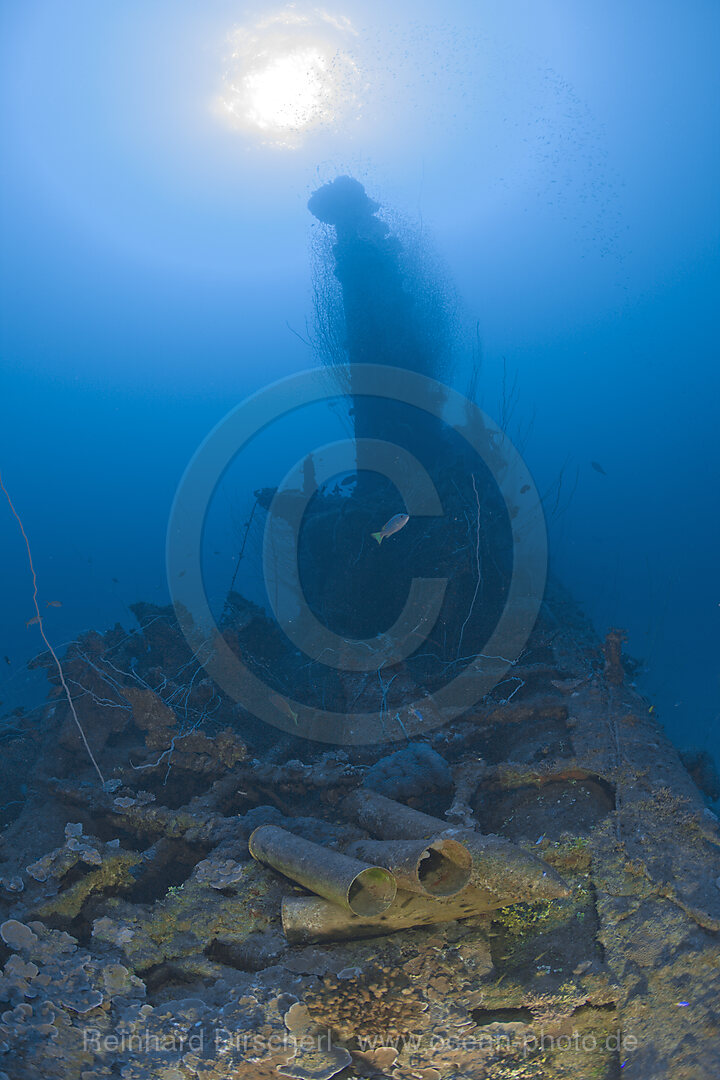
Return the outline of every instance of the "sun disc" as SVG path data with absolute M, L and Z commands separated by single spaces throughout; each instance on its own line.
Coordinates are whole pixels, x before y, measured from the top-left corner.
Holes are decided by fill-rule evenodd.
M 347 21 L 335 19 L 324 13 L 315 12 L 312 16 L 281 14 L 254 25 L 237 28 L 230 37 L 233 47 L 219 103 L 222 115 L 235 127 L 260 136 L 264 141 L 278 146 L 298 147 L 304 136 L 314 130 L 334 126 L 357 107 L 358 71 L 346 47 L 354 32 Z
M 246 76 L 245 81 L 248 93 L 247 110 L 248 118 L 263 129 L 288 130 L 301 130 L 329 110 L 328 64 L 324 56 L 316 49 L 305 50 L 274 58 L 264 68 Z

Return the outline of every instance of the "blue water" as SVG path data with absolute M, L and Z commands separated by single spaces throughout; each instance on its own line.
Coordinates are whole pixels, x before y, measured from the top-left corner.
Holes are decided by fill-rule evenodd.
M 720 12 L 713 2 L 559 2 L 343 3 L 343 47 L 353 59 L 353 101 L 341 123 L 306 132 L 291 147 L 224 122 L 213 102 L 223 92 L 228 33 L 235 24 L 256 30 L 283 6 L 157 0 L 153 5 L 26 1 L 2 9 L 2 411 L 0 467 L 31 541 L 43 601 L 63 602 L 47 610 L 46 631 L 57 647 L 86 629 L 132 624 L 131 602 L 168 602 L 164 548 L 169 511 L 182 470 L 208 431 L 249 392 L 319 361 L 301 339 L 312 316 L 310 193 L 322 183 L 347 172 L 362 181 L 371 197 L 406 218 L 438 257 L 461 298 L 467 341 L 477 324 L 484 360 L 480 381 L 483 408 L 499 418 L 504 368 L 517 378 L 517 402 L 510 426 L 542 493 L 563 476 L 562 497 L 547 504 L 552 569 L 579 599 L 601 635 L 612 625 L 628 629 L 628 651 L 645 662 L 639 680 L 674 741 L 720 754 L 720 582 L 718 572 L 718 296 Z M 46 688 L 24 665 L 40 649 L 23 542 L 4 502 L 0 506 L 2 609 L 0 636 L 0 712 L 39 701 Z M 287 467 L 293 436 L 267 436 L 227 494 L 227 518 L 216 523 L 217 587 L 230 576 L 254 488 L 276 484 Z M 312 424 L 322 440 L 339 437 L 331 415 Z M 455 372 L 455 386 L 466 389 L 470 350 Z

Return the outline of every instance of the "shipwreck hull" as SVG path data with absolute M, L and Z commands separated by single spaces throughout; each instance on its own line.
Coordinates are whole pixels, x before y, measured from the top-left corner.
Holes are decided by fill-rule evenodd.
M 481 849 L 517 851 L 550 866 L 569 889 L 544 898 L 482 895 L 482 902 L 420 926 L 419 907 L 463 905 L 469 892 L 442 900 L 402 892 L 413 909 L 413 926 L 386 926 L 373 938 L 347 938 L 339 925 L 320 942 L 300 933 L 291 945 L 283 932 L 281 912 L 328 914 L 328 905 L 249 857 L 248 839 L 259 826 L 275 826 L 340 852 L 372 840 L 369 818 L 349 820 L 341 807 L 374 800 L 361 785 L 373 756 L 366 749 L 334 754 L 290 738 L 275 762 L 261 760 L 236 729 L 183 735 L 171 710 L 152 692 L 125 685 L 124 709 L 96 704 L 90 738 L 117 783 L 102 792 L 89 773 L 79 780 L 72 728 L 60 705 L 34 719 L 33 787 L 3 836 L 1 937 L 4 945 L 2 1041 L 0 1069 L 13 1079 L 127 1074 L 280 1079 L 284 1076 L 388 1077 L 394 1080 L 498 1080 L 524 1074 L 540 1080 L 614 1078 L 708 1080 L 720 1059 L 717 1011 L 720 987 L 720 834 L 717 821 L 648 708 L 561 590 L 554 586 L 517 673 L 525 685 L 510 701 L 488 699 L 467 716 L 426 736 L 456 777 L 455 790 L 419 792 L 405 804 L 428 813 L 432 833 L 462 791 Z M 166 614 L 148 611 L 144 647 L 150 665 L 182 666 L 181 637 Z M 92 656 L 83 647 L 66 662 L 73 679 L 94 687 L 107 648 L 115 669 L 130 669 L 114 638 L 96 636 Z M 176 1037 L 148 1055 L 136 1042 L 83 1044 L 86 1029 L 146 1038 Z M 204 1057 L 188 1049 L 191 1034 L 206 1032 Z M 238 1042 L 211 1041 L 220 1029 L 240 1033 Z M 462 844 L 469 827 L 448 824 L 449 833 Z M 313 1049 L 296 1050 L 300 1034 Z

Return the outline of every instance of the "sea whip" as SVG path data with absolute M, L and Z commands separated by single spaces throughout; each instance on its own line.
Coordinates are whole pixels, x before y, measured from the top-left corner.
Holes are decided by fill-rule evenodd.
M 79 719 L 66 682 L 60 661 L 44 630 L 42 618 L 37 600 L 38 592 L 37 578 L 32 557 L 29 541 L 20 517 L 5 486 L 0 472 L 0 487 L 4 493 L 11 510 L 18 524 L 26 546 L 29 564 L 33 581 L 33 594 L 32 598 L 36 613 L 36 617 L 42 638 L 56 665 L 61 685 L 64 691 L 73 717 L 84 745 L 102 784 L 106 784 L 104 778 L 94 755 L 90 747 Z

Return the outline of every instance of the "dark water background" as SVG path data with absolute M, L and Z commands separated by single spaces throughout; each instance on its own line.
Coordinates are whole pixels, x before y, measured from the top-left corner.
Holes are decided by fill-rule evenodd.
M 27 1 L 2 8 L 2 360 L 0 466 L 32 542 L 43 601 L 59 599 L 63 608 L 47 610 L 46 631 L 57 646 L 88 628 L 134 623 L 127 606 L 138 599 L 167 602 L 163 544 L 172 497 L 187 460 L 210 428 L 248 392 L 317 361 L 299 338 L 311 313 L 309 194 L 322 182 L 349 171 L 383 204 L 403 213 L 438 255 L 464 304 L 466 341 L 455 384 L 465 390 L 475 323 L 482 346 L 482 405 L 499 419 L 504 369 L 518 383 L 512 426 L 541 492 L 551 489 L 564 469 L 562 497 L 548 502 L 552 566 L 603 633 L 610 625 L 627 628 L 629 652 L 645 661 L 640 680 L 674 741 L 720 753 L 720 577 L 718 573 L 718 239 L 720 174 L 719 85 L 720 10 L 713 2 L 559 2 L 343 4 L 356 34 L 346 37 L 361 74 L 360 117 L 310 135 L 296 148 L 272 146 L 221 123 L 211 105 L 221 86 L 226 33 L 236 22 L 252 27 L 282 7 L 181 1 L 108 5 Z M 34 703 L 45 690 L 24 664 L 40 649 L 24 549 L 4 502 L 0 507 L 0 712 Z M 230 578 L 254 488 L 279 482 L 303 441 L 292 424 L 265 438 L 232 473 L 224 507 L 213 509 L 211 585 L 220 593 Z M 327 410 L 310 425 L 323 440 L 338 437 L 340 422 Z

